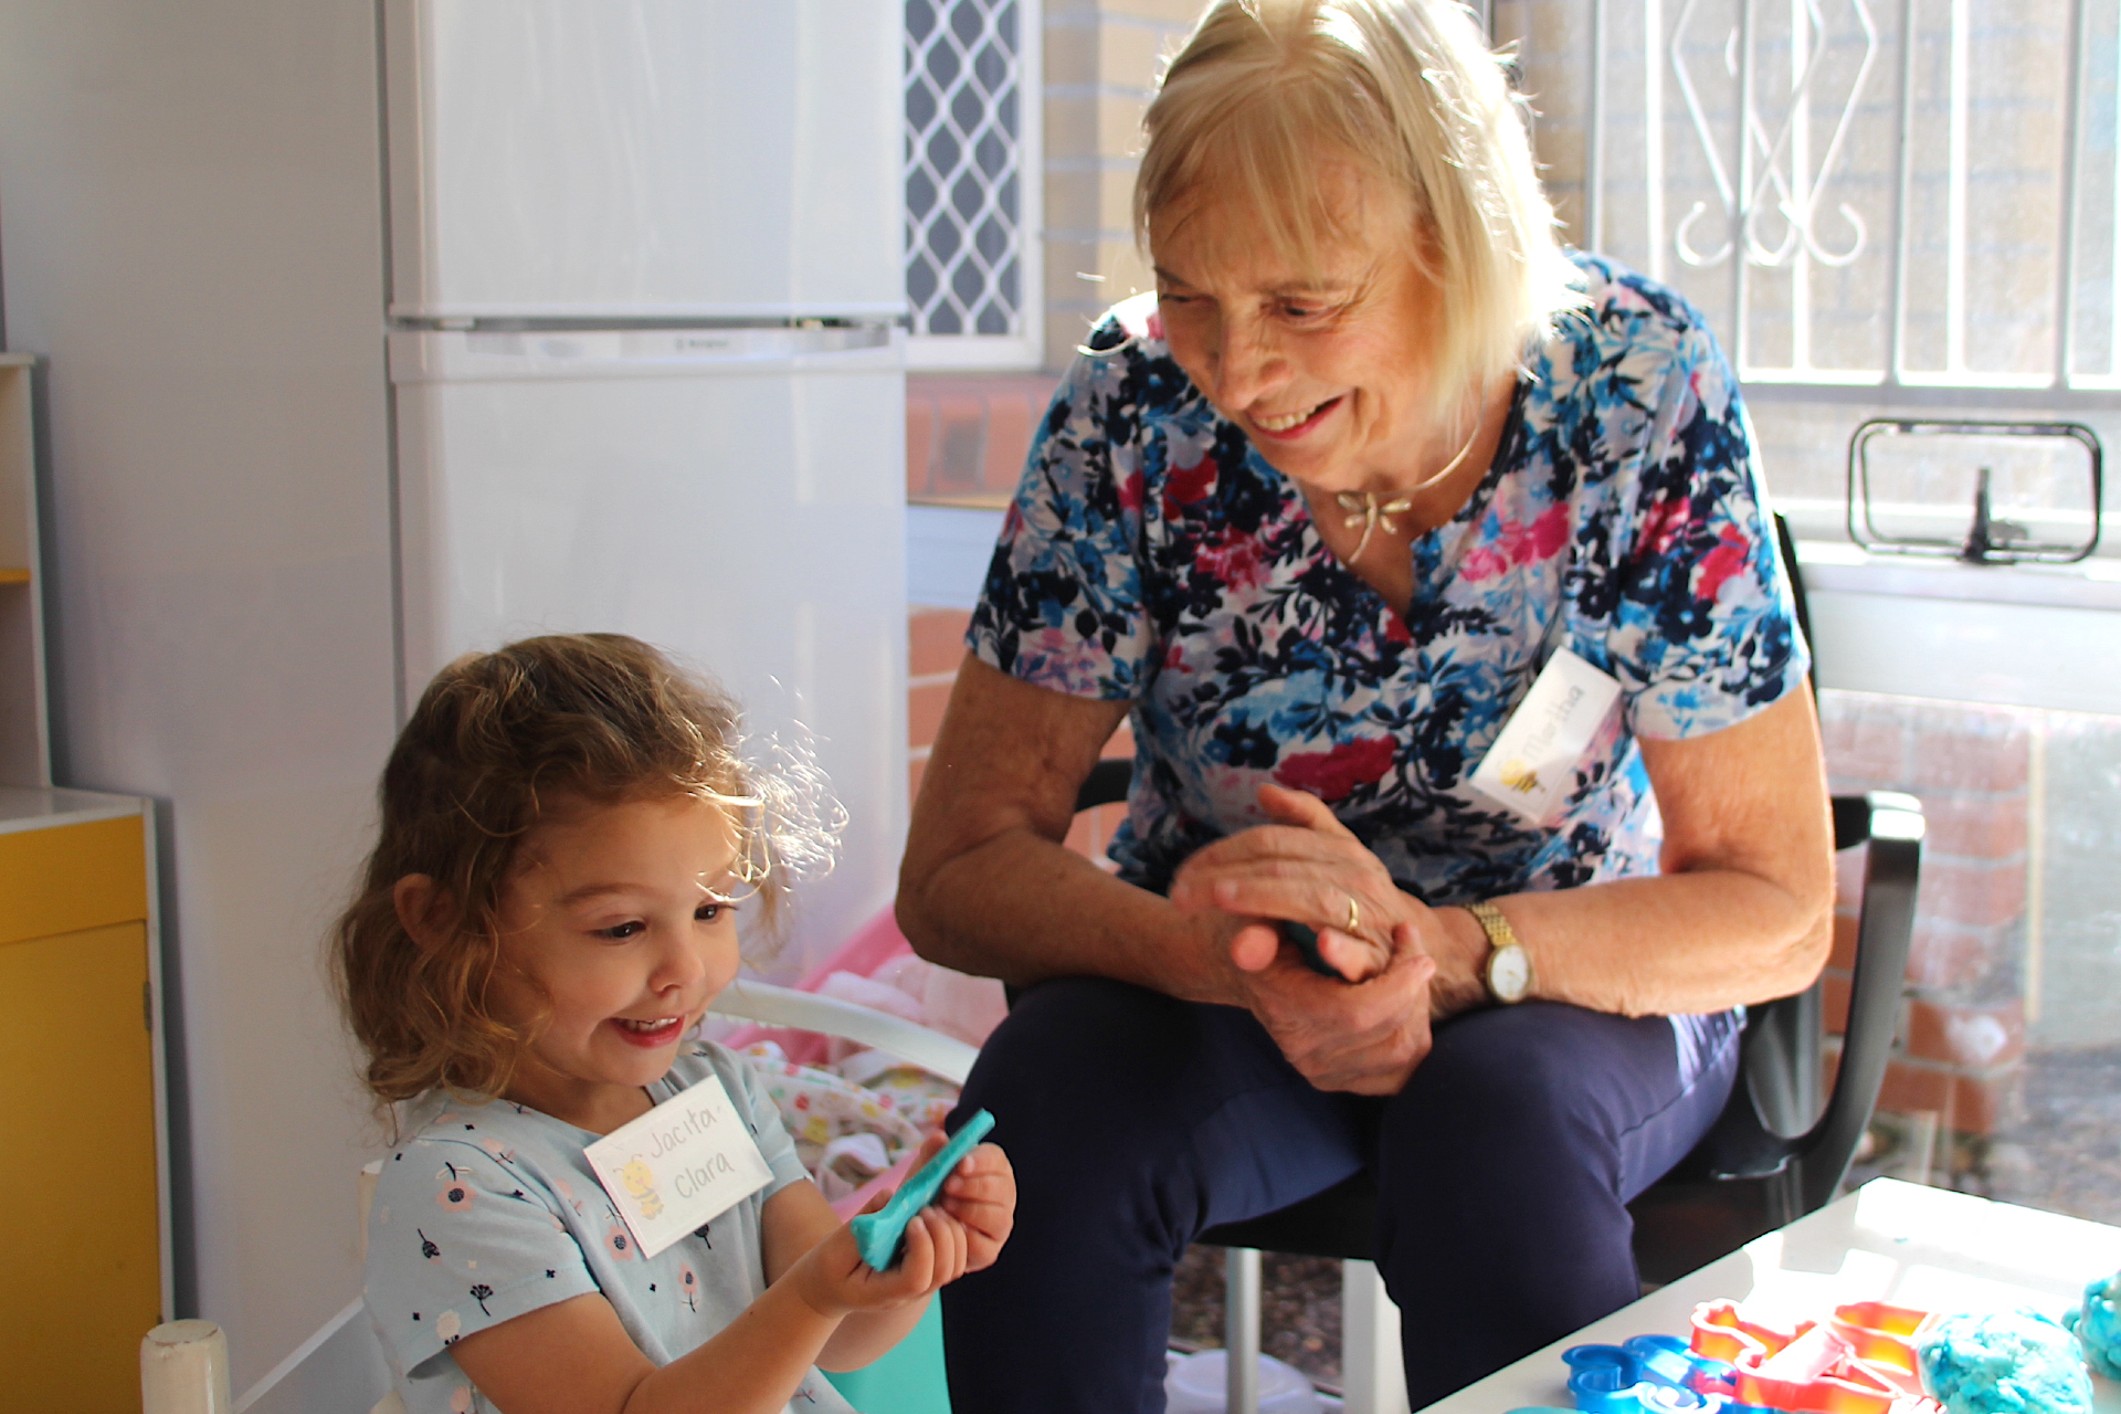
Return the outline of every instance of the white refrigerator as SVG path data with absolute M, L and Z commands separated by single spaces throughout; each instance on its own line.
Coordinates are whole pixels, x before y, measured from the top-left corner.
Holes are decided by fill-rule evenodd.
M 394 418 L 403 702 L 452 656 L 539 631 L 618 630 L 655 642 L 714 675 L 744 703 L 753 733 L 809 742 L 850 819 L 839 869 L 800 895 L 787 971 L 817 960 L 890 899 L 906 809 L 900 0 L 386 0 L 383 8 L 390 229 L 389 361 Z

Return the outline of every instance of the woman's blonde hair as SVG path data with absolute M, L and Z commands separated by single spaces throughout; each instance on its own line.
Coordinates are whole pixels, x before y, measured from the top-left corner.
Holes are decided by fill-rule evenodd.
M 367 1053 L 366 1084 L 384 1105 L 436 1090 L 488 1097 L 502 1094 L 541 1018 L 503 1018 L 490 1005 L 500 955 L 502 896 L 527 836 L 555 801 L 586 799 L 601 803 L 674 795 L 710 800 L 726 809 L 740 836 L 734 872 L 761 905 L 769 927 L 779 910 L 790 855 L 829 853 L 831 840 L 790 839 L 789 812 L 773 799 L 788 784 L 739 759 L 739 713 L 730 700 L 641 641 L 615 634 L 537 637 L 452 662 L 429 684 L 394 746 L 379 786 L 380 829 L 357 894 L 334 928 L 331 960 L 350 1029 Z M 399 920 L 393 889 L 408 874 L 435 880 L 435 911 L 416 941 Z
M 1555 234 L 1555 216 L 1536 175 L 1524 113 L 1469 10 L 1452 0 L 1215 0 L 1167 68 L 1144 120 L 1146 143 L 1134 192 L 1134 231 L 1147 249 L 1151 219 L 1211 187 L 1260 217 L 1279 254 L 1314 274 L 1322 245 L 1345 234 L 1346 203 L 1334 201 L 1330 157 L 1344 154 L 1363 175 L 1391 183 L 1411 202 L 1413 256 L 1439 292 L 1432 385 L 1439 411 L 1519 364 L 1528 341 L 1548 331 L 1558 314 L 1583 303 Z

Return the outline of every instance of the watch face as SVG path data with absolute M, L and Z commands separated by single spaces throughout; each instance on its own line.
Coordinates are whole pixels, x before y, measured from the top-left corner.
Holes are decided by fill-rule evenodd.
M 1487 980 L 1490 991 L 1498 1001 L 1508 1003 L 1520 1001 L 1529 989 L 1530 973 L 1528 956 L 1522 946 L 1506 946 L 1497 949 L 1491 954 L 1487 971 Z

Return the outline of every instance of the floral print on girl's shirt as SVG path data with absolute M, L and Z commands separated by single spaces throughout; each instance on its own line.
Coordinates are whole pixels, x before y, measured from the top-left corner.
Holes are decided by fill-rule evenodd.
M 1754 463 L 1750 429 L 1731 370 L 1695 310 L 1677 295 L 1595 256 L 1575 255 L 1588 305 L 1531 348 L 1494 464 L 1455 519 L 1412 543 L 1412 602 L 1393 607 L 1326 549 L 1302 497 L 1191 384 L 1164 344 L 1151 295 L 1118 306 L 1093 334 L 1041 424 L 966 640 L 981 659 L 1022 680 L 1075 696 L 1131 702 L 1136 762 L 1128 816 L 1109 848 L 1124 878 L 1161 891 L 1180 862 L 1204 844 L 1262 821 L 1256 789 L 1268 781 L 1316 793 L 1382 860 L 1400 885 L 1435 905 L 1655 871 L 1661 830 L 1636 739 L 1693 737 L 1741 722 L 1798 686 L 1808 666 Z M 1541 668 L 1563 646 L 1620 680 L 1623 704 L 1584 758 L 1559 817 L 1530 827 L 1470 790 L 1468 779 Z

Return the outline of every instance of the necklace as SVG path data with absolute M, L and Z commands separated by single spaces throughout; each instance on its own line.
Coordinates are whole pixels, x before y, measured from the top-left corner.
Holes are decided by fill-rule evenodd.
M 1480 433 L 1482 418 L 1476 417 L 1475 424 L 1466 441 L 1441 469 L 1404 494 L 1382 501 L 1372 492 L 1342 492 L 1334 494 L 1336 503 L 1347 514 L 1343 522 L 1344 528 L 1362 527 L 1362 533 L 1354 550 L 1348 557 L 1350 562 L 1361 557 L 1377 529 L 1381 528 L 1388 534 L 1396 534 L 1398 527 L 1392 516 L 1411 510 L 1414 495 L 1442 481 L 1455 471 L 1470 453 Z

